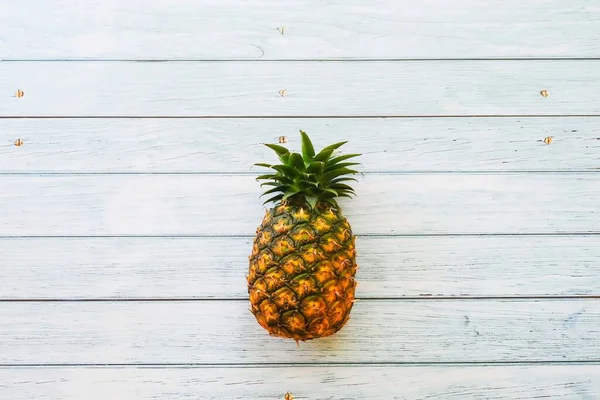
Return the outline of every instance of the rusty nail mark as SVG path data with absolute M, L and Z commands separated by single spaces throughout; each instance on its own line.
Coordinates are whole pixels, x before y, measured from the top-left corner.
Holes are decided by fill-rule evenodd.
M 22 139 L 16 139 L 14 143 L 14 145 L 18 147 L 23 145 L 24 143 Z
M 544 97 L 548 97 L 549 94 L 547 90 L 542 90 L 540 93 L 541 96 Z
M 23 91 L 19 89 L 19 90 L 16 91 L 15 97 L 20 98 L 24 96 L 24 91 Z
M 551 136 L 549 136 L 545 138 L 544 137 L 543 142 L 546 143 L 548 145 L 552 143 L 553 139 L 553 137 Z
M 284 97 L 286 94 L 286 90 L 284 89 L 282 89 L 278 91 L 279 95 L 282 97 Z
M 278 142 L 281 143 L 286 143 L 287 141 L 287 140 L 286 136 L 281 136 L 278 138 Z
M 284 399 L 285 400 L 294 400 L 294 399 L 293 395 L 289 392 L 286 392 Z
M 275 28 L 282 34 L 280 35 L 284 35 L 285 30 L 286 30 L 285 26 L 283 26 Z

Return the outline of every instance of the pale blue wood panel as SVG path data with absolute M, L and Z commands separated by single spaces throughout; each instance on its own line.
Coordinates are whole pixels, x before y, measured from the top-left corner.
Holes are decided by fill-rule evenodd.
M 278 143 L 280 137 L 284 135 L 288 148 L 300 151 L 299 129 L 306 130 L 318 148 L 344 139 L 350 142 L 339 150 L 360 154 L 361 168 L 366 171 L 417 171 L 530 170 L 537 171 L 560 170 L 600 170 L 600 124 L 596 118 L 536 118 L 328 119 L 319 119 L 210 119 L 206 120 L 106 119 L 72 119 L 62 120 L 12 119 L 0 120 L 0 173 L 11 172 L 19 173 L 42 172 L 74 173 L 87 172 L 128 172 L 143 173 L 166 172 L 248 172 L 254 162 L 275 160 L 275 155 L 261 143 Z M 543 140 L 551 135 L 553 142 L 547 146 Z M 13 146 L 16 139 L 24 141 L 22 147 Z
M 308 363 L 358 363 L 495 362 L 600 361 L 600 304 L 597 300 L 487 301 L 454 300 L 450 301 L 363 301 L 356 302 L 347 325 L 336 335 L 300 343 L 270 336 L 255 320 L 246 301 L 142 302 L 104 302 L 0 303 L 0 321 L 10 321 L 0 325 L 0 364 L 126 364 L 199 363 L 203 364 Z
M 249 238 L 22 238 L 18 239 L 0 239 L 0 251 L 3 261 L 0 270 L 0 299 L 181 299 L 248 298 L 245 279 L 252 242 Z M 358 279 L 357 298 L 384 298 L 457 296 L 463 298 L 478 296 L 600 296 L 598 269 L 600 262 L 600 236 L 505 236 L 453 237 L 358 237 L 357 242 Z
M 85 176 L 0 176 L 0 235 L 244 235 L 253 236 L 264 215 L 260 186 L 252 176 L 185 175 L 125 175 Z M 371 175 L 357 176 L 361 182 L 356 184 L 357 198 L 340 200 L 343 212 L 349 219 L 356 235 L 440 234 L 598 232 L 600 225 L 597 200 L 600 196 L 600 174 L 439 174 Z
M 536 115 L 600 115 L 600 91 L 591 83 L 600 81 L 600 60 L 588 61 L 472 61 L 327 63 L 311 62 L 289 63 L 284 62 L 182 63 L 88 63 L 82 62 L 0 63 L 0 92 L 5 93 L 0 99 L 0 116 L 38 116 L 42 115 L 67 116 L 244 116 L 334 116 L 397 115 L 401 116 Z M 25 93 L 23 97 L 11 97 L 18 89 Z M 540 94 L 543 89 L 548 91 L 547 98 Z
M 141 59 L 224 58 L 262 59 L 333 58 L 367 58 L 512 57 L 599 57 L 600 11 L 594 0 L 577 0 L 566 3 L 560 0 L 506 1 L 494 0 L 483 3 L 473 0 L 454 2 L 443 0 L 412 1 L 408 0 L 336 1 L 299 0 L 283 2 L 274 0 L 184 1 L 154 0 L 146 1 L 93 0 L 82 3 L 75 0 L 52 1 L 32 0 L 12 1 L 4 0 L 0 20 L 0 58 L 127 58 Z
M 0 388 L 10 400 L 131 400 L 180 399 L 283 400 L 287 390 L 297 399 L 389 400 L 394 399 L 431 400 L 459 400 L 472 399 L 509 400 L 543 398 L 569 400 L 594 399 L 600 397 L 600 365 L 455 366 L 326 366 L 242 368 L 167 368 L 0 368 Z

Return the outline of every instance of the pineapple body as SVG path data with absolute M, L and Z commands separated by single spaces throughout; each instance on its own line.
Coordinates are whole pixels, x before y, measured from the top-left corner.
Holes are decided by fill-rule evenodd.
M 355 240 L 349 223 L 338 208 L 329 203 L 319 203 L 314 207 L 290 204 L 284 202 L 268 210 L 257 230 L 249 263 L 248 290 L 252 312 L 260 325 L 272 335 L 302 341 L 331 335 L 339 331 L 348 320 L 353 305 L 356 285 L 355 276 L 357 270 Z

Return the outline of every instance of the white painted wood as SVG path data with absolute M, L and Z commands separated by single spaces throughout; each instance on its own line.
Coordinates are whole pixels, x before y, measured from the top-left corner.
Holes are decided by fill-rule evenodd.
M 251 243 L 249 238 L 50 238 L 37 239 L 0 239 L 0 252 L 3 260 L 0 272 L 0 299 L 68 299 L 151 298 L 247 298 L 245 279 Z M 358 237 L 357 242 L 359 263 L 357 297 L 382 298 L 409 296 L 546 296 L 600 295 L 600 285 L 597 268 L 600 263 L 600 236 L 484 237 Z
M 536 361 L 598 361 L 600 352 L 600 302 L 595 300 L 543 301 L 472 301 L 466 300 L 444 301 L 363 301 L 356 302 L 348 323 L 337 335 L 301 343 L 298 349 L 294 340 L 271 337 L 255 320 L 246 301 L 147 302 L 55 303 L 0 303 L 0 320 L 11 322 L 0 324 L 0 364 L 43 364 L 204 363 L 329 363 L 465 362 Z
M 253 236 L 264 215 L 261 196 L 261 188 L 252 176 L 178 175 L 111 175 L 103 176 L 0 176 L 0 235 L 248 235 Z M 600 217 L 597 200 L 600 196 L 600 174 L 445 174 L 371 175 L 357 176 L 361 182 L 356 184 L 357 197 L 339 202 L 357 235 L 382 234 L 508 233 L 598 232 Z
M 600 93 L 591 82 L 600 81 L 599 61 L 442 61 L 436 62 L 373 62 L 333 63 L 304 62 L 298 63 L 273 62 L 191 63 L 124 63 L 96 62 L 0 63 L 0 91 L 7 94 L 0 99 L 0 116 L 68 115 L 73 116 L 173 116 L 177 115 L 210 116 L 250 115 L 255 116 L 404 115 L 503 115 L 600 114 Z M 18 89 L 25 91 L 24 98 L 10 97 Z M 549 97 L 540 96 L 540 90 L 548 90 Z M 284 96 L 279 95 L 279 90 L 286 90 Z
M 299 129 L 306 130 L 318 148 L 340 140 L 350 141 L 339 150 L 361 154 L 362 169 L 366 171 L 381 171 L 558 170 L 600 168 L 600 127 L 595 118 L 493 118 L 418 119 L 214 119 L 205 120 L 91 119 L 44 120 L 32 119 L 16 119 L 0 120 L 0 172 L 212 172 L 247 172 L 254 162 L 273 159 L 273 153 L 261 143 L 278 143 L 279 136 L 285 136 L 289 148 L 300 151 Z M 18 148 L 12 144 L 19 137 L 25 143 Z M 544 144 L 543 138 L 553 136 L 551 145 Z
M 163 368 L 20 368 L 14 369 L 0 368 L 0 390 L 10 400 L 127 400 L 182 399 L 283 400 L 286 391 L 291 392 L 295 399 L 366 400 L 410 399 L 415 400 L 454 400 L 475 399 L 508 400 L 543 398 L 570 400 L 592 399 L 600 397 L 600 367 L 596 365 L 531 365 L 527 366 L 458 366 L 446 367 L 424 366 L 329 366 L 242 368 L 197 368 L 185 369 Z
M 494 0 L 484 3 L 468 0 L 452 3 L 444 0 L 410 1 L 377 0 L 366 3 L 357 0 L 321 2 L 314 0 L 280 2 L 274 0 L 178 1 L 176 8 L 169 0 L 153 0 L 149 1 L 89 0 L 83 4 L 74 0 L 54 1 L 50 4 L 42 0 L 11 2 L 4 0 L 0 21 L 0 54 L 2 58 L 198 58 L 343 58 L 446 57 L 545 57 L 564 56 L 597 57 L 600 51 L 597 39 L 599 34 L 600 10 L 594 0 L 576 0 L 567 4 L 559 0 L 508 1 Z M 276 28 L 284 26 L 283 36 Z
M 0 302 L 0 364 L 157 364 L 157 368 L 0 368 L 0 398 L 18 398 L 281 398 L 288 389 L 299 398 L 531 398 L 535 397 L 592 398 L 599 397 L 600 305 L 597 300 L 365 300 L 357 302 L 348 326 L 335 337 L 300 344 L 269 337 L 246 308 L 244 279 L 251 237 L 262 216 L 258 184 L 249 176 L 221 176 L 248 171 L 251 164 L 271 156 L 259 143 L 284 135 L 297 147 L 297 129 L 306 129 L 321 143 L 349 139 L 353 150 L 365 153 L 364 170 L 388 174 L 361 177 L 358 199 L 342 203 L 358 235 L 395 235 L 391 237 L 358 237 L 360 297 L 598 295 L 599 236 L 463 236 L 401 237 L 396 235 L 598 232 L 599 174 L 393 174 L 389 172 L 598 169 L 599 134 L 594 118 L 517 118 L 397 119 L 0 120 L 0 173 L 9 173 L 0 178 L 0 235 L 206 235 L 242 235 L 247 237 L 0 238 L 0 299 L 201 298 L 214 301 L 102 302 Z M 495 61 L 365 62 L 188 62 L 178 63 L 90 62 L 0 62 L 0 116 L 370 116 L 600 115 L 600 94 L 592 83 L 600 81 L 598 61 L 506 61 L 502 57 L 599 57 L 600 7 L 590 1 L 577 0 L 566 8 L 558 0 L 462 2 L 449 8 L 444 0 L 317 3 L 313 0 L 228 2 L 182 0 L 175 8 L 168 0 L 86 2 L 29 0 L 0 6 L 0 59 L 294 59 L 491 58 Z M 514 362 L 593 361 L 594 365 L 400 367 L 296 366 L 300 363 Z M 14 172 L 185 172 L 223 175 L 10 176 Z M 208 368 L 160 368 L 164 363 L 200 363 Z M 251 368 L 251 364 L 289 363 L 287 368 Z M 248 368 L 209 368 L 208 364 L 243 364 Z M 11 97 L 18 88 L 26 93 L 23 98 Z M 553 135 L 550 147 L 539 141 Z M 19 137 L 25 146 L 11 144 Z

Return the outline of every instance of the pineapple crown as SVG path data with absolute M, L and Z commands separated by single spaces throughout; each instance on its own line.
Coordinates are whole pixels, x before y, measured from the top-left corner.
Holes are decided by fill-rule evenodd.
M 307 204 L 314 208 L 317 203 L 325 202 L 337 207 L 336 197 L 352 197 L 355 193 L 352 187 L 344 183 L 348 181 L 359 181 L 344 175 L 355 174 L 359 172 L 347 167 L 360 164 L 355 162 L 344 162 L 344 161 L 362 154 L 350 154 L 335 156 L 333 152 L 348 141 L 333 144 L 325 147 L 316 155 L 313 145 L 305 132 L 300 130 L 302 145 L 302 154 L 291 152 L 285 147 L 272 144 L 263 144 L 276 152 L 282 164 L 272 165 L 264 163 L 257 163 L 253 165 L 273 169 L 274 173 L 258 176 L 256 180 L 268 180 L 260 185 L 273 187 L 263 193 L 261 197 L 270 194 L 276 194 L 262 204 L 279 201 L 297 204 Z

